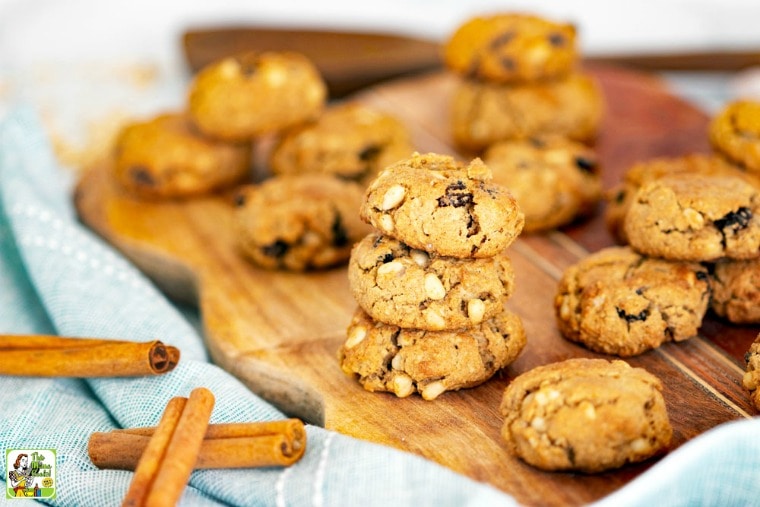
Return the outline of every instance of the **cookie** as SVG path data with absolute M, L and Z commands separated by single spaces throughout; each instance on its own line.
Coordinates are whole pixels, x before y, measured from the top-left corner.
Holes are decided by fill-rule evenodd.
M 760 323 L 760 258 L 749 260 L 737 260 L 723 259 L 716 262 L 711 268 L 711 279 L 712 293 L 711 308 L 718 315 L 734 323 L 743 324 Z
M 574 73 L 567 77 L 548 82 L 525 85 L 505 85 L 479 82 L 471 79 L 462 79 L 458 81 L 453 92 L 450 118 L 452 139 L 458 147 L 477 153 L 499 141 L 545 135 L 560 135 L 576 141 L 589 142 L 594 140 L 600 127 L 605 107 L 601 90 L 593 78 L 586 74 Z
M 342 370 L 348 375 L 356 377 L 361 385 L 368 391 L 390 392 L 402 398 L 417 392 L 426 400 L 433 400 L 443 393 L 476 386 L 488 380 L 499 370 L 515 360 L 526 344 L 526 338 L 521 319 L 511 312 L 504 311 L 472 328 L 455 330 L 431 331 L 404 328 L 375 321 L 362 310 L 358 308 L 347 330 L 347 338 L 337 354 Z
M 393 237 L 414 248 L 445 256 L 483 258 L 495 255 L 509 246 L 521 232 L 524 224 L 524 216 L 511 193 L 506 188 L 492 183 L 490 170 L 478 158 L 466 165 L 446 155 L 415 153 L 412 157 L 386 167 L 368 188 L 360 212 L 362 219 L 386 235 Z
M 624 219 L 624 232 L 631 246 L 644 254 L 677 260 L 712 261 L 724 257 L 739 259 L 748 259 L 760 256 L 760 189 L 740 178 L 722 175 L 692 174 L 678 174 L 660 178 L 645 184 L 635 193 Z
M 573 24 L 557 22 L 534 15 L 518 13 L 505 13 L 471 18 L 457 28 L 445 44 L 443 56 L 447 68 L 456 73 L 471 78 L 502 83 L 532 82 L 565 76 L 574 69 L 579 56 L 576 41 L 576 30 Z
M 728 104 L 713 117 L 708 128 L 710 142 L 715 149 L 738 164 L 755 173 L 760 173 L 760 102 L 748 100 L 738 100 Z
M 696 262 L 670 261 L 644 256 L 627 247 L 608 247 L 588 256 L 566 269 L 558 284 L 554 307 L 559 331 L 568 340 L 580 343 L 594 351 L 623 357 L 637 355 L 660 346 L 664 342 L 685 340 L 696 335 L 709 304 L 710 286 L 707 268 Z
M 760 386 L 760 333 L 750 347 L 745 355 L 746 371 L 742 379 L 743 387 L 749 391 L 753 405 L 760 411 L 760 392 L 757 387 Z
M 605 197 L 606 202 L 605 217 L 606 226 L 618 243 L 624 244 L 628 242 L 623 226 L 625 215 L 636 192 L 642 185 L 661 177 L 683 173 L 693 174 L 723 175 L 741 178 L 760 188 L 760 179 L 731 163 L 721 156 L 716 154 L 696 154 L 668 157 L 659 157 L 638 162 L 627 169 L 620 181 L 609 189 Z
M 273 174 L 291 174 L 315 172 L 332 174 L 341 178 L 356 181 L 366 185 L 386 166 L 409 157 L 414 151 L 409 133 L 404 125 L 395 117 L 361 104 L 350 102 L 330 107 L 315 121 L 289 129 L 278 141 L 270 156 L 270 166 Z
M 315 118 L 323 111 L 328 90 L 317 69 L 309 59 L 299 53 L 289 52 L 247 52 L 225 58 L 208 65 L 199 71 L 189 85 L 188 98 L 188 111 L 198 128 L 206 135 L 225 140 L 243 140 L 278 131 Z
M 227 143 L 210 139 L 199 133 L 184 113 L 164 113 L 143 121 L 132 122 L 121 129 L 114 142 L 114 178 L 121 187 L 140 197 L 155 198 L 186 197 L 210 192 L 236 184 L 248 178 L 251 161 L 251 143 Z
M 493 317 L 503 309 L 503 305 L 514 289 L 514 273 L 509 258 L 504 254 L 478 259 L 460 259 L 442 256 L 411 247 L 395 239 L 372 232 L 354 246 L 348 265 L 349 285 L 355 300 L 374 320 L 396 326 L 434 331 L 476 326 Z
M 548 471 L 575 471 L 593 473 L 618 468 L 626 464 L 639 462 L 666 451 L 672 437 L 672 430 L 659 379 L 642 368 L 633 368 L 623 361 L 613 360 L 575 358 L 535 368 L 515 378 L 505 390 L 501 405 L 501 413 L 504 418 L 502 437 L 511 453 L 533 466 Z
M 507 187 L 516 199 L 525 216 L 524 232 L 544 231 L 568 224 L 577 218 L 591 215 L 602 197 L 602 186 L 598 168 L 598 160 L 594 150 L 582 144 L 560 137 L 551 136 L 499 142 L 489 147 L 483 155 L 484 163 L 492 170 L 494 182 Z
M 234 215 L 236 232 L 240 248 L 243 254 L 259 266 L 270 269 L 281 269 L 297 271 L 332 267 L 347 262 L 354 244 L 372 230 L 358 217 L 358 209 L 363 196 L 361 187 L 357 183 L 344 181 L 328 175 L 318 174 L 304 174 L 273 177 L 259 184 L 245 186 L 239 189 Z

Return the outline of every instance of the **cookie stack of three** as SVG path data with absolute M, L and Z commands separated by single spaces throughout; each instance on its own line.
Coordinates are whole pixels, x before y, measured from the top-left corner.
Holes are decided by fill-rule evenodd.
M 515 200 L 507 189 L 492 183 L 490 170 L 478 158 L 464 165 L 448 155 L 415 154 L 410 158 L 388 166 L 368 187 L 360 212 L 362 218 L 376 229 L 353 248 L 347 274 L 358 308 L 347 330 L 347 337 L 338 354 L 341 367 L 346 374 L 356 377 L 367 391 L 387 391 L 404 398 L 418 391 L 424 399 L 432 400 L 444 392 L 479 385 L 515 359 L 523 349 L 526 339 L 520 318 L 504 308 L 514 289 L 514 271 L 505 251 L 521 232 L 525 219 Z

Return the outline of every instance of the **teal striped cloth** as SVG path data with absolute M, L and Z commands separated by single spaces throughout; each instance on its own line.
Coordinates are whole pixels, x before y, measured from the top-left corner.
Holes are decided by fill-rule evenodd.
M 233 377 L 210 363 L 193 319 L 163 296 L 135 267 L 77 221 L 71 200 L 72 172 L 58 166 L 35 110 L 22 106 L 7 113 L 0 128 L 0 333 L 37 333 L 142 340 L 157 338 L 182 349 L 182 361 L 170 374 L 149 378 L 57 379 L 0 376 L 0 449 L 56 449 L 56 497 L 44 503 L 66 506 L 119 505 L 131 480 L 132 472 L 97 469 L 88 459 L 87 444 L 91 432 L 156 424 L 169 398 L 188 395 L 193 388 L 204 385 L 214 393 L 216 401 L 212 417 L 213 423 L 274 420 L 285 416 L 248 390 Z M 362 441 L 317 427 L 308 426 L 308 448 L 302 460 L 288 468 L 194 471 L 181 500 L 182 505 L 290 506 L 517 506 L 514 499 L 490 486 L 478 483 L 418 456 Z M 627 487 L 601 501 L 598 505 L 714 505 L 729 506 L 760 505 L 760 422 L 753 420 L 728 424 L 692 441 L 667 457 Z M 0 478 L 7 480 L 9 471 L 5 459 L 0 464 Z M 20 505 L 17 500 L 0 497 L 10 505 Z

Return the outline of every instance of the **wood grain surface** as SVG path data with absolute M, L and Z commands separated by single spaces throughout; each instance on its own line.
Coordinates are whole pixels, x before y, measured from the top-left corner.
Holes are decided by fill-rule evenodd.
M 595 218 L 560 231 L 539 235 L 523 235 L 508 250 L 516 271 L 516 292 L 506 305 L 523 318 L 529 342 L 518 360 L 480 387 L 444 394 L 432 402 L 416 396 L 400 399 L 388 393 L 369 393 L 341 372 L 335 356 L 356 303 L 350 296 L 345 268 L 310 274 L 295 274 L 258 270 L 239 256 L 230 227 L 232 195 L 219 194 L 182 202 L 140 202 L 121 193 L 110 180 L 107 161 L 85 173 L 76 191 L 76 204 L 82 220 L 128 256 L 171 296 L 198 303 L 206 341 L 213 360 L 287 413 L 349 435 L 416 453 L 475 479 L 492 484 L 527 505 L 583 505 L 613 492 L 651 466 L 654 460 L 598 475 L 541 472 L 508 455 L 501 442 L 499 405 L 504 388 L 517 375 L 536 366 L 573 357 L 602 357 L 563 339 L 556 329 L 552 304 L 557 282 L 565 268 L 590 252 L 613 243 L 604 226 L 601 207 Z M 688 440 L 721 423 L 756 414 L 741 384 L 744 354 L 759 328 L 731 326 L 709 315 L 700 336 L 628 359 L 629 364 L 642 367 L 661 378 L 674 432 L 671 452 Z M 656 78 L 607 67 L 589 69 L 600 81 L 609 109 L 597 144 L 606 188 L 610 186 L 631 163 L 651 157 L 708 151 L 706 115 L 672 96 Z M 419 152 L 453 153 L 448 126 L 448 100 L 454 85 L 452 77 L 442 72 L 389 83 L 362 93 L 360 100 L 399 116 L 411 129 Z

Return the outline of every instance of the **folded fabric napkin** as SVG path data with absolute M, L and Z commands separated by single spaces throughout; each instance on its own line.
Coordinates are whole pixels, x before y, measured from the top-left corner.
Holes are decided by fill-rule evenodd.
M 72 172 L 58 165 L 34 109 L 23 107 L 9 111 L 0 127 L 0 334 L 38 333 L 138 340 L 160 339 L 181 349 L 182 361 L 170 374 L 147 378 L 55 379 L 0 376 L 0 449 L 56 448 L 57 454 L 56 497 L 50 505 L 119 505 L 133 476 L 129 471 L 99 470 L 88 459 L 87 442 L 91 432 L 156 424 L 169 398 L 188 395 L 194 387 L 205 386 L 217 397 L 211 423 L 275 420 L 285 416 L 242 385 L 235 378 L 210 363 L 193 320 L 170 302 L 132 265 L 76 220 L 71 198 Z M 180 503 L 184 505 L 403 506 L 517 505 L 514 499 L 490 486 L 478 483 L 418 456 L 363 441 L 309 425 L 307 450 L 301 461 L 288 468 L 194 471 Z M 748 505 L 760 501 L 760 420 L 730 423 L 688 443 L 657 464 L 630 485 L 602 501 L 599 505 Z M 0 463 L 0 478 L 8 478 L 5 460 Z

